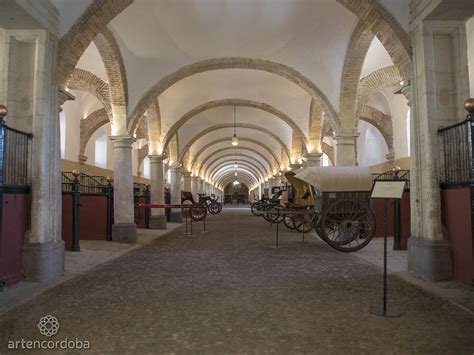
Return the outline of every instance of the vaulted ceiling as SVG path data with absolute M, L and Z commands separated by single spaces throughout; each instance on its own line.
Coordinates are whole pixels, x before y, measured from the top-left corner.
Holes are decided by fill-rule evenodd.
M 166 149 L 171 140 L 177 145 L 175 161 L 196 174 L 211 176 L 217 171 L 230 176 L 235 160 L 240 158 L 257 180 L 285 169 L 292 158 L 299 157 L 307 150 L 315 128 L 311 128 L 311 107 L 318 105 L 316 130 L 326 124 L 335 131 L 343 128 L 339 117 L 341 88 L 344 81 L 343 69 L 351 39 L 359 19 L 342 0 L 263 0 L 245 1 L 223 0 L 129 0 L 127 5 L 106 26 L 115 40 L 126 74 L 126 83 L 128 95 L 126 111 L 128 130 L 134 132 L 144 116 L 148 121 L 148 127 L 155 127 L 154 135 L 147 138 Z M 380 40 L 374 36 L 364 57 L 360 76 L 364 77 L 379 69 L 395 64 Z M 93 1 L 52 0 L 60 12 L 59 36 L 65 35 Z M 103 60 L 95 43 L 91 42 L 76 64 L 76 68 L 86 70 L 106 82 L 110 81 Z M 383 0 L 384 11 L 403 29 L 408 29 L 408 0 L 393 1 Z M 230 144 L 234 122 L 233 111 L 236 106 L 236 129 L 241 141 L 236 151 Z M 302 143 L 295 145 L 295 137 L 299 137 Z M 213 166 L 211 160 L 221 157 Z M 149 111 L 153 102 L 154 112 Z

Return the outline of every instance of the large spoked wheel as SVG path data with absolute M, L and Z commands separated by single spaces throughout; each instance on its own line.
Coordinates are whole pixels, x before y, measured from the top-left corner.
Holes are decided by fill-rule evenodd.
M 193 205 L 193 206 L 189 208 L 189 215 L 193 220 L 194 221 L 198 222 L 201 221 L 206 218 L 207 214 L 207 209 L 205 206 L 199 205 Z
M 309 233 L 314 227 L 314 220 L 316 217 L 316 213 L 311 211 L 307 211 L 307 212 L 300 214 L 296 214 L 293 216 L 293 220 L 294 226 L 297 231 L 301 233 Z
M 375 217 L 368 204 L 360 200 L 348 198 L 335 201 L 326 208 L 323 212 L 317 230 L 322 238 L 332 247 L 340 251 L 349 252 L 360 250 L 368 244 L 374 235 L 375 231 Z
M 262 215 L 264 212 L 266 205 L 266 204 L 258 202 L 252 204 L 251 209 L 252 214 L 253 214 L 256 216 L 262 216 Z
M 282 212 L 281 208 L 277 207 L 275 208 L 274 208 L 268 213 L 269 217 L 269 221 L 272 223 L 279 223 L 283 222 L 285 216 Z
M 284 217 L 283 222 L 286 227 L 292 230 L 296 229 L 295 228 L 294 224 L 293 215 L 287 214 Z
M 211 202 L 207 207 L 209 213 L 215 215 L 213 214 L 218 214 L 220 211 L 220 207 L 218 202 Z
M 272 205 L 264 205 L 262 208 L 262 212 L 261 216 L 263 216 L 263 217 L 266 221 L 271 222 L 270 215 L 269 211 L 274 208 L 273 207 Z

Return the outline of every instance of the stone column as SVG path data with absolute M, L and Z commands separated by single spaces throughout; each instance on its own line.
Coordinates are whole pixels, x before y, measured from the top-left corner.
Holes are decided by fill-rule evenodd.
M 136 243 L 137 237 L 136 226 L 134 222 L 133 187 L 132 154 L 132 143 L 136 140 L 129 135 L 118 135 L 116 136 L 109 136 L 113 143 L 114 155 L 114 223 L 112 227 L 112 240 L 125 243 Z
M 192 191 L 191 182 L 192 178 L 191 177 L 191 173 L 189 172 L 184 172 L 183 175 L 183 191 L 187 192 L 191 192 Z
M 430 21 L 418 20 L 411 23 L 414 56 L 415 76 L 411 82 L 412 91 L 411 120 L 412 159 L 411 164 L 411 202 L 412 224 L 411 237 L 408 241 L 408 269 L 422 279 L 434 281 L 452 278 L 452 266 L 450 246 L 447 236 L 444 236 L 441 220 L 441 205 L 439 179 L 440 175 L 440 162 L 438 134 L 438 128 L 464 120 L 463 101 L 469 96 L 465 23 L 461 21 Z
M 204 180 L 200 178 L 198 178 L 198 192 L 199 194 L 203 194 L 204 192 Z
M 322 153 L 310 153 L 305 156 L 306 160 L 304 165 L 305 169 L 306 167 L 321 166 L 321 161 Z
M 62 242 L 62 179 L 61 156 L 60 120 L 59 115 L 62 110 L 62 105 L 69 100 L 75 100 L 75 97 L 64 89 L 60 87 L 58 90 L 58 116 L 56 122 L 54 122 L 54 136 L 52 144 L 56 149 L 54 150 L 55 156 L 53 160 L 53 168 L 54 174 L 51 182 L 52 184 L 53 198 L 55 202 L 51 207 L 55 210 L 52 215 L 53 216 L 52 225 L 57 242 Z
M 335 147 L 335 165 L 340 166 L 353 166 L 357 165 L 356 156 L 356 140 L 359 135 L 356 131 L 352 133 L 339 133 L 334 137 L 336 142 Z
M 164 204 L 164 166 L 163 162 L 165 157 L 161 155 L 150 155 L 149 158 L 150 167 L 151 187 L 151 204 Z M 165 209 L 161 208 L 151 209 L 151 214 L 149 224 L 151 229 L 166 230 L 167 228 L 167 224 L 165 212 Z
M 31 161 L 29 174 L 31 178 L 32 195 L 31 204 L 31 227 L 26 233 L 22 253 L 22 274 L 27 281 L 46 282 L 60 278 L 64 270 L 64 243 L 61 236 L 61 188 L 60 131 L 58 113 L 58 87 L 55 81 L 56 71 L 57 44 L 56 29 L 51 31 L 41 30 L 21 30 L 5 31 L 5 46 L 2 52 L 4 73 L 9 78 L 5 82 L 4 92 L 0 93 L 6 95 L 5 105 L 10 109 L 8 125 L 33 134 L 30 153 Z M 48 19 L 54 24 L 58 19 Z M 53 17 L 50 13 L 44 15 Z
M 181 180 L 183 171 L 182 167 L 178 166 L 173 166 L 169 169 L 171 169 L 170 179 L 171 179 L 170 183 L 171 187 L 171 204 L 181 205 Z M 170 221 L 176 223 L 182 223 L 182 212 L 180 208 L 175 208 L 171 210 L 170 217 Z
M 199 177 L 195 176 L 194 175 L 191 179 L 191 191 L 195 202 L 196 200 L 196 203 L 199 199 L 198 197 L 199 187 Z

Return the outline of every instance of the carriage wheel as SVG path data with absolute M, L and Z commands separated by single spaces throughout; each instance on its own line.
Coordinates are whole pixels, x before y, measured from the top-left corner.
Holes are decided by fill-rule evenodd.
M 215 214 L 219 213 L 219 204 L 216 202 L 211 202 L 207 207 L 209 213 L 214 215 Z
M 285 215 L 282 212 L 281 208 L 280 208 L 276 207 L 278 208 L 272 209 L 272 211 L 268 213 L 269 217 L 269 221 L 272 223 L 281 223 L 284 219 Z M 277 212 L 279 209 L 280 213 Z
M 293 217 L 292 215 L 285 215 L 284 219 L 283 220 L 284 225 L 288 228 L 292 230 L 296 229 L 295 228 Z
M 263 204 L 259 202 L 258 202 L 251 204 L 251 211 L 253 215 L 257 216 L 261 216 L 263 212 Z
M 218 206 L 218 212 L 216 213 L 220 213 L 221 212 L 223 207 L 222 203 L 218 202 L 216 202 Z
M 308 213 L 302 214 L 295 214 L 293 218 L 294 226 L 297 231 L 301 233 L 309 233 L 314 227 L 314 220 L 316 215 L 313 211 Z
M 375 217 L 368 204 L 360 200 L 348 198 L 335 201 L 326 208 L 322 213 L 319 225 L 320 236 L 331 246 L 339 251 L 350 252 L 359 250 L 367 245 L 372 238 L 375 232 Z
M 194 221 L 198 222 L 203 220 L 207 215 L 207 209 L 205 206 L 197 205 L 196 205 L 189 208 L 189 215 Z
M 262 207 L 262 212 L 261 216 L 263 216 L 263 217 L 266 221 L 271 222 L 270 215 L 269 211 L 274 207 L 270 205 L 265 205 L 263 206 Z

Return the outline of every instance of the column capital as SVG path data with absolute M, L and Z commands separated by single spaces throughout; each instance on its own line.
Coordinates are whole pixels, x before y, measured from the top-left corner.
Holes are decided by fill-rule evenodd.
M 88 158 L 87 156 L 83 155 L 79 155 L 78 158 L 79 163 L 83 165 L 85 164 Z
M 200 178 L 197 176 L 192 176 L 192 181 L 198 181 L 199 183 Z
M 359 133 L 357 132 L 353 132 L 345 133 L 347 132 L 342 132 L 335 135 L 334 138 L 336 141 L 336 145 L 354 145 L 355 143 L 355 139 L 359 138 Z
M 394 94 L 401 94 L 405 97 L 408 102 L 407 103 L 408 106 L 411 106 L 412 100 L 412 91 L 411 82 L 408 82 L 405 84 L 400 88 L 396 91 L 395 90 Z
M 134 143 L 136 139 L 132 136 L 128 134 L 123 134 L 125 135 L 121 135 L 109 136 L 109 138 L 113 143 L 113 147 L 116 148 L 132 148 L 132 144 Z
M 66 101 L 71 100 L 75 100 L 75 96 L 70 93 L 64 88 L 60 86 L 59 88 L 58 86 L 58 106 L 61 107 Z M 62 111 L 62 109 L 59 110 Z
M 183 170 L 183 176 L 189 177 L 187 176 L 191 177 L 192 173 L 187 171 Z
M 159 163 L 163 164 L 163 163 L 166 158 L 167 157 L 163 155 L 151 154 L 149 156 L 148 154 L 149 161 L 151 164 L 154 163 Z
M 294 171 L 300 169 L 302 166 L 303 165 L 298 163 L 296 164 L 289 164 L 290 171 Z
M 180 166 L 170 166 L 170 168 L 169 168 L 172 172 L 177 173 L 181 173 L 183 172 L 183 168 Z

